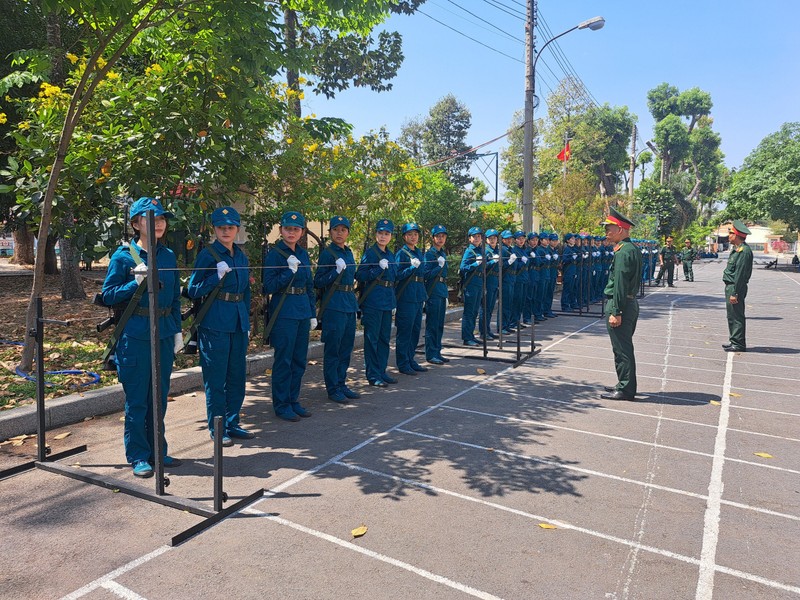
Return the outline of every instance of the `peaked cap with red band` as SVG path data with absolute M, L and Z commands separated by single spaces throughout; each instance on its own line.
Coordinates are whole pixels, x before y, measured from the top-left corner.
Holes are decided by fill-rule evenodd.
M 732 232 L 739 237 L 744 238 L 752 232 L 745 226 L 743 222 L 737 219 L 738 220 L 733 220 L 732 225 Z
M 624 229 L 629 230 L 634 224 L 634 223 L 622 215 L 613 208 L 609 208 L 610 213 L 605 220 L 600 223 L 602 225 L 616 225 Z

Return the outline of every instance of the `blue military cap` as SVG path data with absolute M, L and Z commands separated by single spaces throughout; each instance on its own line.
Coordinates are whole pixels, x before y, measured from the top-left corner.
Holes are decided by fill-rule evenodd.
M 468 234 L 469 236 L 482 234 L 483 232 L 481 228 L 477 226 L 476 226 L 469 228 Z
M 564 241 L 567 241 L 575 237 L 574 234 L 570 233 L 568 233 L 564 235 Z
M 331 218 L 330 224 L 330 230 L 337 226 L 341 225 L 345 226 L 348 230 L 351 229 L 351 224 L 349 219 L 344 216 L 338 215 Z
M 557 233 L 550 233 L 549 235 L 549 239 L 552 241 L 558 241 L 559 237 Z
M 280 225 L 283 226 L 293 226 L 303 228 L 305 228 L 305 219 L 302 214 L 296 211 L 290 211 L 283 214 L 281 218 Z
M 523 237 L 527 236 L 526 235 L 524 231 L 520 230 L 519 230 L 514 233 L 514 238 Z
M 509 239 L 513 238 L 513 233 L 509 230 L 502 230 L 501 235 L 502 239 Z
M 486 230 L 485 235 L 486 238 L 497 236 L 499 235 L 499 233 L 496 229 L 492 228 Z
M 534 231 L 528 233 L 527 238 L 529 240 L 533 239 L 538 238 L 538 233 Z
M 448 233 L 446 227 L 442 225 L 435 225 L 432 229 L 431 231 L 431 235 L 436 236 L 434 235 L 441 234 L 446 234 Z
M 387 219 L 380 219 L 376 224 L 376 232 L 385 231 L 390 233 L 394 233 L 394 226 L 392 221 Z
M 212 212 L 211 219 L 212 224 L 214 227 L 228 225 L 239 227 L 241 223 L 240 215 L 233 207 L 227 206 L 218 208 Z
M 414 231 L 421 233 L 420 229 L 417 223 L 413 222 L 409 222 L 404 224 L 401 229 L 401 233 L 404 235 L 409 232 Z
M 173 213 L 166 211 L 166 210 L 158 199 L 151 197 L 141 197 L 130 206 L 129 217 L 131 219 L 137 216 L 145 214 L 148 210 L 153 210 L 156 217 L 163 215 L 168 218 L 174 217 Z

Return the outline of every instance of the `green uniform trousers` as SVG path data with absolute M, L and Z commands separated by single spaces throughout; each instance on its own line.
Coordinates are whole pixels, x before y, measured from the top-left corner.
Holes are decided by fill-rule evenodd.
M 736 349 L 746 349 L 746 328 L 745 305 L 746 294 L 738 296 L 738 303 L 733 305 L 730 301 L 730 295 L 734 293 L 734 286 L 729 286 L 726 286 L 726 310 L 729 332 L 729 341 Z
M 689 281 L 693 281 L 693 265 L 691 259 L 682 261 L 684 276 L 685 280 Z
M 616 389 L 631 397 L 635 395 L 637 391 L 636 364 L 634 352 L 633 339 L 639 314 L 639 302 L 635 299 L 627 299 L 622 311 L 622 324 L 617 327 L 611 327 L 608 323 L 608 314 L 605 318 L 614 356 L 615 367 L 618 378 Z

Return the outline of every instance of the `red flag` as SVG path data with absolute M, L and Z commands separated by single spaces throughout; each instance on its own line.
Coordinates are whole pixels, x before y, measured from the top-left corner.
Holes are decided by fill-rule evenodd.
M 571 153 L 569 141 L 568 140 L 565 147 L 557 156 L 558 160 L 564 162 L 570 160 Z

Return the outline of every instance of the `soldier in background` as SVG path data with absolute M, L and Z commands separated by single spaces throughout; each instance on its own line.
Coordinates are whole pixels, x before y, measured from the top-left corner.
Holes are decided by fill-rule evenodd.
M 680 257 L 682 264 L 685 281 L 693 282 L 693 261 L 697 259 L 697 252 L 692 246 L 691 239 L 685 238 L 684 247 L 680 253 Z
M 659 264 L 661 268 L 656 280 L 656 285 L 661 285 L 662 280 L 665 273 L 668 286 L 675 287 L 673 283 L 674 279 L 674 272 L 678 257 L 678 252 L 673 243 L 674 239 L 671 235 L 666 238 L 666 246 L 662 247 L 659 254 Z
M 729 343 L 723 345 L 725 352 L 746 352 L 746 330 L 745 301 L 748 289 L 748 283 L 752 273 L 753 255 L 752 250 L 746 242 L 746 236 L 752 232 L 739 220 L 734 220 L 729 235 L 731 250 L 728 262 L 723 274 L 723 281 L 725 285 L 726 309 L 729 332 Z

